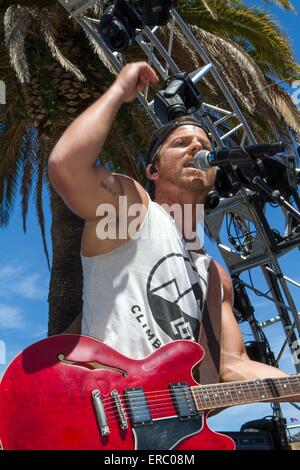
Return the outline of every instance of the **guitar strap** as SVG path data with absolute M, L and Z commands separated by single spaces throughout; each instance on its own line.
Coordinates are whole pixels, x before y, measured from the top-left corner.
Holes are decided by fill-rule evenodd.
M 219 383 L 220 377 L 220 352 L 221 330 L 221 317 L 222 295 L 222 287 L 220 275 L 214 260 L 211 260 L 208 272 L 208 283 L 206 299 L 204 306 L 198 342 L 203 348 L 205 352 L 205 356 L 199 368 L 194 373 L 195 379 L 202 384 L 210 384 Z

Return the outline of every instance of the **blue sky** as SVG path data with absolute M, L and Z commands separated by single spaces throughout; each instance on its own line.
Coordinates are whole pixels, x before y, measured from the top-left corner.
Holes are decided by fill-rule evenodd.
M 32 202 L 29 211 L 27 234 L 23 233 L 19 206 L 19 201 L 17 201 L 12 219 L 8 227 L 0 231 L 1 250 L 0 259 L 0 339 L 6 343 L 6 362 L 10 361 L 21 349 L 45 336 L 47 332 L 47 315 L 48 307 L 47 298 L 49 279 L 49 273 L 45 257 L 43 253 L 42 243 L 34 209 Z M 47 224 L 48 243 L 51 248 L 49 235 L 50 221 L 50 212 L 48 207 L 47 198 L 45 198 L 45 205 Z M 0 372 L 3 372 L 5 365 L 0 365 Z
M 46 336 L 47 328 L 48 305 L 47 301 L 49 274 L 33 204 L 31 203 L 29 212 L 27 233 L 23 234 L 18 200 L 9 227 L 0 230 L 0 377 L 7 365 L 17 353 L 30 344 Z M 231 431 L 238 430 L 241 424 L 252 419 L 258 419 L 271 413 L 271 406 L 263 404 L 253 404 L 226 410 L 210 420 L 210 424 L 214 430 L 226 430 Z M 300 63 L 299 18 L 291 13 L 284 13 L 281 9 L 274 7 L 269 8 L 277 18 L 284 32 L 289 36 L 294 48 L 296 58 Z M 279 261 L 286 275 L 300 282 L 299 259 L 299 250 L 294 250 Z M 251 294 L 251 299 L 256 309 L 256 317 L 260 321 L 270 318 L 277 314 L 275 307 L 270 302 Z M 276 356 L 279 352 L 283 339 L 281 324 L 276 324 L 265 331 Z M 51 249 L 50 236 L 50 227 L 51 223 L 48 196 L 44 191 L 44 202 L 48 245 Z M 289 352 L 285 352 L 280 363 L 281 368 L 290 373 L 295 373 Z M 300 412 L 288 404 L 283 404 L 284 415 L 288 418 L 298 418 L 300 423 Z M 242 323 L 241 328 L 246 342 L 252 339 L 250 330 L 247 323 Z M 296 305 L 300 311 L 300 292 L 295 286 L 291 290 Z M 261 291 L 268 290 L 257 269 L 252 275 L 261 283 Z M 273 226 L 281 224 L 279 211 L 272 215 Z M 217 259 L 221 259 L 214 247 L 209 246 L 210 251 Z M 259 4 L 262 2 L 247 2 L 253 4 Z M 300 2 L 294 2 L 296 7 Z

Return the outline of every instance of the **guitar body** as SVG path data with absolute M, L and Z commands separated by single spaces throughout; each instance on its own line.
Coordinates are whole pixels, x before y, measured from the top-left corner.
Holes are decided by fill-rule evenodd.
M 207 426 L 207 412 L 198 412 L 189 417 L 181 417 L 186 412 L 183 408 L 178 411 L 176 403 L 181 407 L 182 392 L 170 392 L 170 384 L 186 383 L 191 387 L 197 385 L 191 374 L 192 370 L 204 357 L 203 349 L 196 343 L 184 340 L 171 342 L 144 359 L 134 360 L 124 356 L 100 341 L 89 337 L 76 335 L 57 335 L 35 343 L 17 356 L 7 369 L 0 384 L 0 440 L 4 449 L 60 449 L 129 450 L 137 449 L 158 450 L 168 449 L 185 450 L 218 449 L 233 450 L 236 446 L 231 438 L 214 432 Z M 100 391 L 100 421 L 93 395 L 95 390 Z M 125 416 L 126 426 L 121 421 Z

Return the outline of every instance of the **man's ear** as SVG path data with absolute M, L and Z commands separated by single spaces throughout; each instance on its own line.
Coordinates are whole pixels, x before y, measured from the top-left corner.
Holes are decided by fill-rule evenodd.
M 147 165 L 146 170 L 146 175 L 149 180 L 156 180 L 158 176 L 158 170 L 156 166 L 152 163 L 151 163 Z

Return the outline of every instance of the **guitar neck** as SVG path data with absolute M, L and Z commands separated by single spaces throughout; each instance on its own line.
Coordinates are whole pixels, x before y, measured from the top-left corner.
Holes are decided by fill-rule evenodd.
M 285 377 L 251 381 L 233 382 L 217 384 L 191 387 L 192 394 L 198 411 L 209 409 L 221 408 L 235 405 L 259 402 L 270 401 L 283 398 L 285 399 L 290 398 L 291 400 L 297 396 L 300 397 L 300 375 Z

